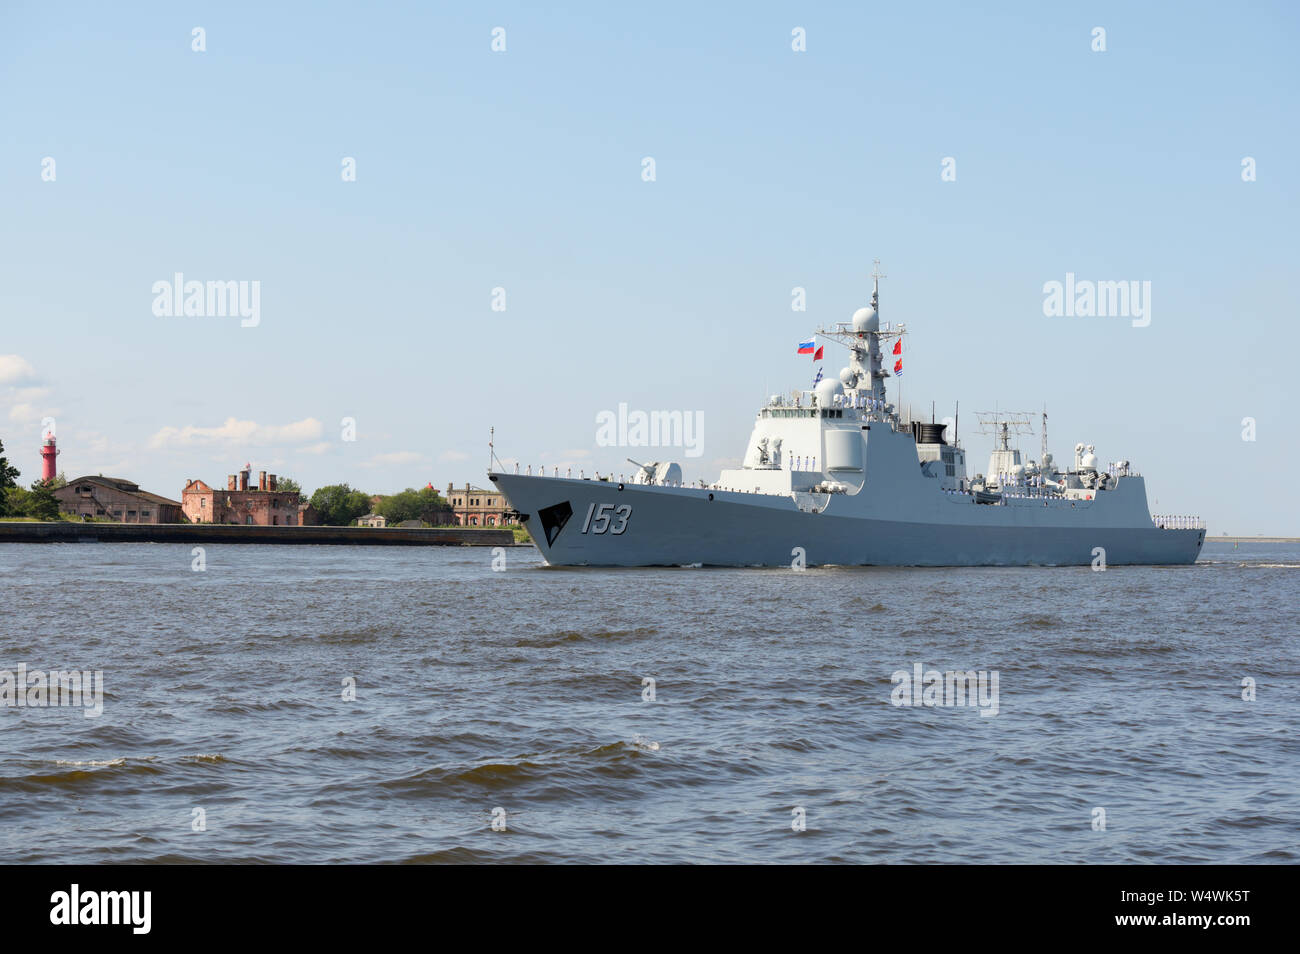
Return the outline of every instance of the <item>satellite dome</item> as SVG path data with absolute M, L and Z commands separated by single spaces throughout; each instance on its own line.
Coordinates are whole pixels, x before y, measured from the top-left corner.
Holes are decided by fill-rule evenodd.
M 870 307 L 864 307 L 859 309 L 853 314 L 852 323 L 855 332 L 875 332 L 879 330 L 879 318 L 876 310 Z
M 1081 463 L 1082 468 L 1086 470 L 1096 470 L 1098 460 L 1095 454 L 1089 453 L 1083 456 Z
M 842 385 L 846 388 L 851 388 L 855 386 L 857 381 L 857 375 L 850 367 L 844 367 L 839 374 L 839 378 Z
M 814 389 L 817 401 L 819 407 L 831 407 L 833 403 L 833 399 L 835 395 L 842 392 L 842 387 L 839 381 L 832 378 L 827 378 L 819 382 Z

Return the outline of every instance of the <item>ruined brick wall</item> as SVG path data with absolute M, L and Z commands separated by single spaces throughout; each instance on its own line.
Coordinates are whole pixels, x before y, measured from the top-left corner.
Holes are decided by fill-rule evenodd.
M 197 522 L 195 514 L 201 514 L 202 522 L 263 526 L 299 526 L 298 493 L 290 491 L 264 491 L 252 489 L 247 491 L 209 491 L 184 494 L 185 512 L 192 522 Z M 204 505 L 198 502 L 205 498 L 208 502 Z

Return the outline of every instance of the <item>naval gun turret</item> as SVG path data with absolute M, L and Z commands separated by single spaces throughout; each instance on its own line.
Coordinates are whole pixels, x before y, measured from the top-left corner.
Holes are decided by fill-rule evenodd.
M 632 482 L 640 484 L 650 484 L 666 486 L 680 486 L 682 482 L 682 471 L 680 465 L 675 462 L 654 462 L 642 463 L 627 457 L 628 462 L 639 468 Z

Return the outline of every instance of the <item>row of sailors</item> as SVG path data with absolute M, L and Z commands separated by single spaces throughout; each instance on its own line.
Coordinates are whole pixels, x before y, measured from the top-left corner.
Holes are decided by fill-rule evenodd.
M 885 402 L 874 398 L 866 394 L 856 393 L 852 395 L 844 394 L 835 394 L 832 401 L 835 407 L 854 408 L 870 410 L 884 409 Z
M 816 471 L 816 456 L 796 456 L 790 455 L 789 459 L 790 469 L 801 471 Z M 530 476 L 534 473 L 532 466 L 528 464 L 525 473 Z M 545 476 L 545 468 L 538 468 L 538 476 Z M 520 474 L 520 464 L 516 462 L 515 467 L 516 475 Z M 553 467 L 553 476 L 558 477 L 558 467 Z M 572 478 L 572 468 L 568 468 L 566 476 Z M 580 470 L 580 479 L 585 479 L 585 470 Z M 594 479 L 601 480 L 601 476 L 597 470 Z M 620 483 L 624 482 L 624 477 L 621 473 L 618 477 Z M 613 475 L 608 473 L 603 479 L 610 480 Z M 670 486 L 668 482 L 664 482 L 663 486 Z
M 1155 526 L 1162 529 L 1204 529 L 1205 525 L 1202 518 L 1190 516 L 1166 515 L 1156 515 L 1151 518 Z
M 856 393 L 852 395 L 838 393 L 833 396 L 832 401 L 833 406 L 839 408 L 853 408 L 871 410 L 885 410 L 886 402 L 875 398 L 863 393 Z M 802 392 L 794 392 L 794 407 L 798 408 L 802 407 Z

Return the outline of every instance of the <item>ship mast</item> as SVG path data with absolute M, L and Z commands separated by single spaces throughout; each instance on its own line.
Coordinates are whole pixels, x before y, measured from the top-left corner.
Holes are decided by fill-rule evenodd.
M 817 335 L 845 345 L 850 351 L 849 366 L 840 373 L 846 395 L 860 407 L 863 419 L 898 423 L 897 409 L 888 402 L 885 381 L 892 376 L 884 366 L 881 343 L 900 338 L 906 330 L 904 325 L 882 327 L 879 318 L 879 280 L 886 277 L 880 270 L 880 259 L 874 259 L 872 272 L 873 288 L 870 306 L 857 309 L 850 322 L 838 322 L 828 328 L 818 328 Z
M 1042 415 L 1041 444 L 1041 450 L 1039 463 L 1044 465 L 1048 454 L 1048 442 L 1047 435 L 1048 417 L 1045 404 Z
M 872 358 L 873 394 L 883 404 L 887 403 L 884 379 L 889 376 L 888 370 L 883 367 L 879 346 L 879 333 L 870 336 L 872 344 L 871 349 Z M 888 277 L 880 271 L 880 261 L 877 257 L 873 262 L 873 269 L 871 275 L 873 279 L 873 288 L 871 308 L 879 316 L 879 282 L 881 278 Z M 901 411 L 904 406 L 902 398 L 902 383 L 900 378 L 897 407 Z

